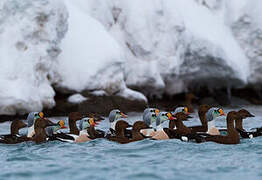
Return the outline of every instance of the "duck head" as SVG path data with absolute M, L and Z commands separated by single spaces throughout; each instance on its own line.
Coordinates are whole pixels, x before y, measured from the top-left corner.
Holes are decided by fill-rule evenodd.
M 158 110 L 160 109 L 152 108 L 146 108 L 143 113 L 143 119 L 144 121 L 145 117 L 148 113 L 155 114 L 156 114 L 157 117 L 160 111 Z
M 245 109 L 242 109 L 238 111 L 239 114 L 242 119 L 243 119 L 250 117 L 255 117 L 255 116 Z
M 206 118 L 208 123 L 208 130 L 213 127 L 215 127 L 215 119 L 220 116 L 225 116 L 225 114 L 222 108 L 212 107 L 214 108 L 210 108 L 206 114 Z
M 161 130 L 162 128 L 162 123 L 169 120 L 173 120 L 174 118 L 172 114 L 173 113 L 167 112 L 160 112 L 157 117 L 156 120 L 156 126 L 157 130 Z
M 53 136 L 51 135 L 58 133 L 56 132 L 61 129 L 65 129 L 68 127 L 65 126 L 65 122 L 62 120 L 61 120 L 54 126 L 45 128 L 46 132 L 46 134 L 49 136 Z
M 117 136 L 125 137 L 124 133 L 125 129 L 129 128 L 127 127 L 133 127 L 126 122 L 127 121 L 122 120 L 118 120 L 116 123 L 115 127 L 116 135 Z
M 233 121 L 237 119 L 241 117 L 240 116 L 239 112 L 233 111 L 232 111 L 228 113 L 227 116 L 227 122 L 231 122 L 229 123 L 235 122 Z
M 174 114 L 179 113 L 177 112 L 182 112 L 186 114 L 190 114 L 187 107 L 178 107 L 174 110 Z
M 96 124 L 94 118 L 84 117 L 86 118 L 81 119 L 80 122 L 79 126 L 80 130 L 84 130 L 90 128 L 92 125 L 93 127 L 97 125 Z
M 115 129 L 116 123 L 122 118 L 127 118 L 127 115 L 126 115 L 119 110 L 117 109 L 113 110 L 112 110 L 109 115 L 110 129 L 111 127 L 114 131 Z
M 152 112 L 148 112 L 147 114 L 143 115 L 143 121 L 150 127 L 152 127 L 152 123 L 156 121 L 157 116 L 156 113 Z
M 13 134 L 19 134 L 19 130 L 23 128 L 27 127 L 27 123 L 26 125 L 23 121 L 19 120 L 14 120 L 13 122 L 12 120 L 11 127 L 11 134 L 15 135 Z
M 29 113 L 26 120 L 27 120 L 27 125 L 28 127 L 32 127 L 34 124 L 35 120 L 39 118 L 43 118 L 44 117 L 44 113 L 42 112 L 33 112 Z

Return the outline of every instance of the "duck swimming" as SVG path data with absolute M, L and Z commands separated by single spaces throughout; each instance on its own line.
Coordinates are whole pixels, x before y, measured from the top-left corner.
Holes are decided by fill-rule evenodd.
M 144 111 L 143 116 L 143 120 L 145 123 L 149 128 L 147 129 L 142 129 L 141 132 L 144 136 L 148 137 L 150 136 L 152 137 L 155 132 L 155 129 L 151 128 L 153 127 L 152 125 L 153 121 L 154 123 L 159 113 L 159 110 L 158 109 L 154 109 L 149 111 L 150 108 L 148 108 Z
M 110 130 L 109 134 L 114 135 L 116 130 L 115 129 L 116 123 L 122 118 L 127 118 L 127 115 L 126 115 L 119 110 L 117 109 L 115 109 L 111 111 L 109 115 L 110 129 L 108 130 Z
M 250 113 L 250 112 L 245 109 L 242 109 L 238 111 L 239 115 L 239 117 L 237 118 L 235 122 L 236 122 L 236 129 L 239 133 L 242 138 L 251 138 L 255 137 L 262 136 L 262 132 L 260 132 L 257 128 L 257 131 L 253 132 L 247 132 L 243 127 L 243 119 L 245 119 L 249 117 L 256 117 Z
M 199 109 L 198 110 L 198 115 L 201 122 L 201 125 L 199 126 L 193 126 L 188 128 L 191 128 L 192 132 L 192 133 L 201 132 L 207 132 L 208 130 L 208 125 L 206 117 L 206 114 L 211 107 L 212 106 L 206 105 L 200 105 Z
M 189 114 L 190 114 L 187 107 L 178 107 L 174 110 L 173 114 L 175 114 L 179 112 L 182 112 L 188 115 Z M 174 129 L 175 128 L 175 124 L 174 121 L 170 120 L 172 121 L 169 121 L 169 129 Z
M 34 136 L 35 132 L 34 131 L 34 123 L 36 119 L 40 118 L 44 118 L 44 116 L 43 112 L 32 112 L 30 113 L 29 113 L 27 118 L 26 121 L 27 119 L 27 124 L 28 128 L 27 137 L 29 137 L 29 138 Z
M 156 119 L 156 127 L 157 127 L 156 131 L 152 137 L 152 139 L 156 140 L 160 140 L 169 139 L 169 133 L 168 129 L 171 129 L 169 128 L 163 128 L 162 125 L 163 122 L 166 121 L 170 120 L 170 121 L 174 120 L 174 119 L 173 115 L 169 112 L 160 112 Z
M 65 126 L 65 122 L 62 120 L 60 120 L 57 124 L 56 126 L 51 126 L 46 128 L 45 131 L 46 129 L 46 135 L 47 133 L 48 137 L 51 137 L 55 135 L 56 133 L 57 135 L 57 131 L 61 129 L 65 129 L 68 127 Z
M 95 128 L 96 122 L 95 124 L 94 118 L 84 117 L 86 118 L 81 119 L 79 129 L 80 127 L 80 131 L 79 138 L 78 136 L 75 140 L 75 142 L 79 143 L 82 142 L 90 141 L 97 138 L 96 136 L 96 132 Z
M 122 120 L 118 120 L 116 124 L 115 125 L 115 133 L 114 135 L 110 135 L 106 137 L 108 140 L 117 142 L 122 144 L 127 143 L 129 142 L 129 138 L 125 136 L 125 130 L 129 127 L 133 127 L 126 122 L 127 121 Z
M 26 136 L 23 136 L 19 135 L 19 130 L 28 126 L 22 121 L 20 120 L 15 120 L 13 121 L 12 122 L 10 128 L 10 132 L 12 132 L 8 135 L 0 135 L 0 143 L 7 144 L 15 144 L 23 142 L 28 141 L 31 139 Z
M 232 111 L 227 114 L 226 123 L 227 121 L 227 134 L 226 136 L 218 135 L 211 135 L 205 138 L 206 141 L 210 141 L 215 142 L 221 144 L 239 144 L 240 142 L 240 138 L 239 134 L 235 128 L 234 125 L 234 121 L 240 117 L 239 113 L 234 111 Z
M 36 142 L 37 143 L 42 143 L 47 141 L 48 139 L 48 137 L 46 133 L 45 128 L 50 126 L 54 126 L 58 125 L 56 124 L 51 121 L 47 119 L 41 118 L 39 118 L 35 120 L 34 127 L 35 134 L 32 139 L 32 141 Z
M 224 116 L 225 114 L 221 108 L 210 108 L 207 113 L 206 116 L 206 118 L 208 123 L 208 127 L 207 134 L 214 135 L 220 135 L 220 133 L 218 129 L 216 128 L 215 123 L 215 119 L 220 116 Z

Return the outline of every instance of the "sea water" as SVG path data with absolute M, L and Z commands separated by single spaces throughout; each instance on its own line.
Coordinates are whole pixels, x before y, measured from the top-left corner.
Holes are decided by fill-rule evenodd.
M 222 145 L 211 142 L 199 144 L 177 140 L 166 140 L 156 141 L 147 139 L 142 141 L 125 144 L 119 144 L 102 139 L 98 139 L 88 142 L 76 144 L 72 143 L 65 143 L 57 141 L 38 144 L 30 142 L 13 145 L 6 145 L 0 144 L 0 179 L 41 179 L 45 180 L 52 179 L 83 179 L 87 180 L 100 179 L 192 179 L 236 179 L 240 180 L 255 179 L 262 179 L 262 137 L 258 137 L 253 139 L 242 139 L 240 144 L 236 145 Z M 247 109 L 257 117 L 244 120 L 244 127 L 248 129 L 262 126 L 262 111 L 261 107 L 248 107 Z M 143 114 L 135 113 L 130 113 L 128 120 L 131 124 L 137 120 L 141 120 Z M 10 122 L 0 124 L 0 134 L 4 134 L 9 132 Z M 222 128 L 226 127 L 225 118 L 221 118 L 216 120 L 216 125 Z M 106 130 L 109 125 L 107 118 L 99 124 L 98 128 Z M 196 114 L 192 115 L 195 117 L 185 124 L 191 125 L 200 124 Z M 64 118 L 54 118 L 55 121 Z

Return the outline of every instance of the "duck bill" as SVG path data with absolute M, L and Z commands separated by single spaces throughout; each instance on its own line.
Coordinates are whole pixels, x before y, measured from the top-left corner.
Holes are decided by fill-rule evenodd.
M 159 109 L 155 109 L 155 113 L 157 117 L 160 111 Z
M 187 107 L 185 107 L 184 110 L 185 110 L 185 114 L 187 115 L 191 114 L 190 113 Z
M 248 117 L 255 117 L 255 115 L 251 114 L 250 113 Z
M 167 115 L 169 120 L 175 120 L 176 118 L 172 115 L 173 114 L 169 112 Z
M 226 116 L 226 115 L 222 109 L 219 109 L 220 116 Z
M 44 118 L 44 113 L 42 112 L 40 112 L 39 115 L 40 118 Z
M 90 126 L 96 126 L 96 124 L 94 120 L 94 118 L 92 118 L 89 120 Z
M 127 114 L 126 116 L 125 114 L 121 112 L 121 114 L 120 112 L 121 118 L 127 118 Z

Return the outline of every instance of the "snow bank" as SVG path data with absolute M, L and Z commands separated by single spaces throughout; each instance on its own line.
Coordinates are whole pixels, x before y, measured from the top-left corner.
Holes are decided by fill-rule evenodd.
M 31 111 L 39 111 L 43 109 L 43 107 L 51 108 L 55 105 L 54 96 L 55 94 L 50 81 L 52 77 L 52 81 L 56 81 L 55 74 L 52 67 L 56 64 L 56 58 L 59 54 L 60 50 L 58 45 L 63 37 L 67 29 L 67 12 L 64 7 L 63 4 L 55 0 L 22 0 L 2 0 L 0 4 L 0 85 L 0 114 L 8 114 L 23 113 Z
M 122 54 L 121 49 L 115 40 L 108 34 L 103 26 L 96 20 L 76 6 L 72 1 L 65 1 L 69 12 L 69 27 L 68 32 L 65 38 L 62 42 L 61 48 L 63 50 L 59 58 L 59 72 L 63 78 L 60 86 L 80 92 L 84 90 L 104 89 L 110 93 L 114 93 L 120 89 L 121 89 L 124 83 L 123 78 L 123 66 L 124 60 Z
M 87 12 L 102 23 L 123 48 L 126 60 L 125 75 L 127 86 L 137 89 L 148 95 L 147 93 L 161 94 L 164 92 L 171 94 L 179 93 L 187 90 L 192 84 L 205 85 L 216 87 L 227 86 L 239 87 L 240 84 L 246 83 L 249 76 L 249 61 L 235 38 L 227 21 L 224 16 L 225 12 L 225 2 L 216 0 L 192 0 L 188 1 L 170 0 L 141 1 L 141 0 L 124 1 L 118 0 L 107 1 L 102 6 L 100 0 L 95 4 L 93 0 L 89 0 L 88 3 L 81 2 L 81 6 L 89 6 L 89 8 L 82 8 Z M 101 15 L 105 11 L 107 16 Z M 218 85 L 217 79 L 221 81 Z M 206 79 L 210 80 L 207 83 Z
M 62 52 L 59 58 L 59 66 L 58 70 L 63 80 L 58 85 L 58 86 L 79 92 L 86 90 L 105 90 L 110 95 L 120 92 L 122 93 L 132 91 L 127 89 L 124 80 L 124 63 L 125 63 L 122 49 L 114 39 L 106 30 L 103 25 L 93 18 L 83 10 L 82 6 L 80 6 L 82 1 L 74 1 L 67 0 L 65 3 L 69 12 L 69 25 L 68 32 L 65 38 L 62 42 L 61 49 L 62 47 Z M 145 96 L 137 92 L 135 96 L 141 100 L 146 100 Z M 126 96 L 130 97 L 130 93 L 126 94 Z

